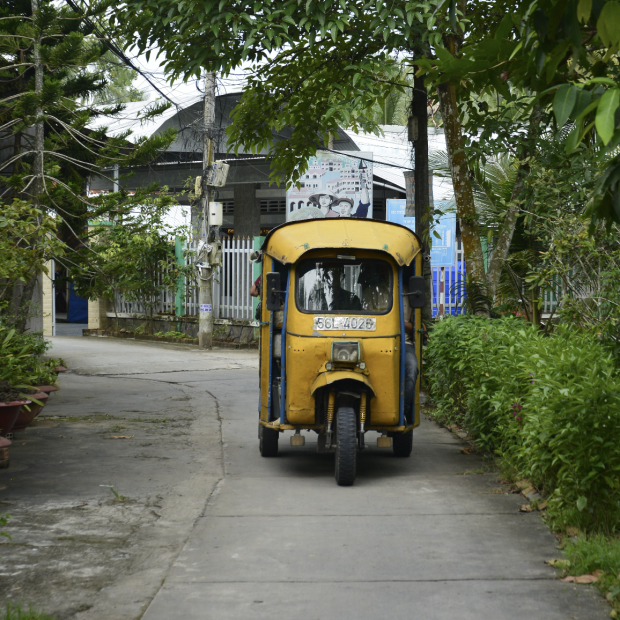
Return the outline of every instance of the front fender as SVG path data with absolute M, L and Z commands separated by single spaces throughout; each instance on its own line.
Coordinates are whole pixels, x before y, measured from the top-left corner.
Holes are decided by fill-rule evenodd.
M 344 370 L 334 371 L 320 373 L 314 382 L 311 389 L 312 396 L 318 389 L 339 381 L 346 380 L 353 380 L 362 383 L 372 392 L 373 396 L 376 396 L 376 393 L 368 378 L 364 375 L 353 371 Z

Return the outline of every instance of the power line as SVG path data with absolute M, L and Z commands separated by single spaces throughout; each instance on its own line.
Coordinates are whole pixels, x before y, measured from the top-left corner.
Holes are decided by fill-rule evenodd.
M 348 151 L 338 151 L 324 147 L 321 147 L 319 150 L 327 151 L 333 153 L 343 155 L 363 161 L 369 162 L 377 165 L 397 168 L 410 171 L 413 171 L 413 168 L 408 167 L 390 163 L 386 162 L 382 162 L 357 156 Z
M 176 107 L 178 107 L 176 103 L 171 99 L 157 86 L 148 78 L 144 72 L 140 69 L 125 55 L 123 51 L 114 44 L 106 35 L 105 29 L 92 21 L 88 17 L 84 16 L 80 8 L 71 0 L 66 0 L 68 5 L 74 10 L 95 33 L 103 42 L 106 47 L 126 65 L 141 75 L 159 94 Z M 97 27 L 99 26 L 101 30 Z

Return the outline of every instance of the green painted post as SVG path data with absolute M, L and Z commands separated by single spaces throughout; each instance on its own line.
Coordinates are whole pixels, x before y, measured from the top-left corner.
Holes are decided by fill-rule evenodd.
M 184 304 L 185 298 L 185 280 L 184 276 L 179 276 L 177 283 L 175 299 L 175 316 L 181 316 L 185 314 L 185 308 Z M 184 240 L 179 237 L 175 237 L 175 253 L 177 264 L 180 266 L 184 266 Z M 179 325 L 177 325 L 177 329 L 179 332 Z
M 252 284 L 261 275 L 262 271 L 262 262 L 258 263 L 253 263 L 253 277 Z M 253 242 L 253 250 L 259 250 L 265 238 L 264 236 L 255 236 Z M 252 319 L 254 319 L 255 314 L 259 299 L 254 297 L 253 300 L 253 312 Z

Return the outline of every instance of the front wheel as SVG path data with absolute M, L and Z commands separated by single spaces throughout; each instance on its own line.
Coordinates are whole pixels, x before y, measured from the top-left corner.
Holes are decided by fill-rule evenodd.
M 279 432 L 272 429 L 269 429 L 259 424 L 259 445 L 261 456 L 266 457 L 272 457 L 277 455 L 278 451 Z
M 351 486 L 355 480 L 356 474 L 357 440 L 357 417 L 353 408 L 347 407 L 339 407 L 336 414 L 337 432 L 337 437 L 335 459 L 335 478 L 339 486 Z
M 400 433 L 394 434 L 392 439 L 393 445 L 393 452 L 395 456 L 400 457 L 410 457 L 412 450 L 413 438 L 413 434 L 411 431 L 406 433 Z

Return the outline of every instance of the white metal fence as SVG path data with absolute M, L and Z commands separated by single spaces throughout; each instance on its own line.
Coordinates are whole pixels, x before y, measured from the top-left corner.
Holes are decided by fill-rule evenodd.
M 254 280 L 253 273 L 253 265 L 248 258 L 253 250 L 253 240 L 249 238 L 231 238 L 223 240 L 222 245 L 223 254 L 221 267 L 214 271 L 213 304 L 214 319 L 254 320 L 253 299 L 249 293 Z M 462 242 L 457 239 L 455 262 L 454 266 L 443 268 L 443 287 L 441 286 L 442 268 L 433 267 L 433 315 L 444 314 L 459 314 L 462 310 L 462 298 L 464 294 L 465 266 Z M 177 291 L 173 288 L 163 289 L 155 301 L 154 314 L 174 315 Z M 199 312 L 198 287 L 195 282 L 185 281 L 184 314 L 196 317 Z M 118 295 L 116 299 L 116 309 L 119 314 L 142 314 L 146 312 L 142 305 Z M 186 264 L 195 262 L 196 242 L 191 242 L 186 249 L 190 250 L 186 259 Z
M 250 295 L 250 288 L 254 281 L 253 274 L 253 265 L 248 258 L 253 250 L 253 238 L 232 238 L 222 240 L 222 266 L 214 271 L 213 302 L 214 319 L 253 320 L 253 299 Z M 185 310 L 188 315 L 199 315 L 198 288 L 188 283 L 185 296 Z M 195 251 L 195 246 L 191 244 L 190 249 Z
M 253 265 L 248 258 L 253 250 L 253 240 L 249 238 L 232 238 L 223 240 L 222 245 L 223 254 L 222 266 L 214 271 L 213 302 L 214 319 L 253 320 L 253 299 L 250 295 L 250 288 L 253 282 Z M 177 289 L 162 289 L 155 302 L 154 314 L 175 315 Z M 198 287 L 196 282 L 188 279 L 184 284 L 184 314 L 189 315 L 199 315 Z M 116 295 L 116 312 L 124 314 L 145 314 L 145 309 L 143 305 Z M 196 242 L 191 242 L 187 248 L 189 252 L 185 259 L 186 265 L 195 263 Z

